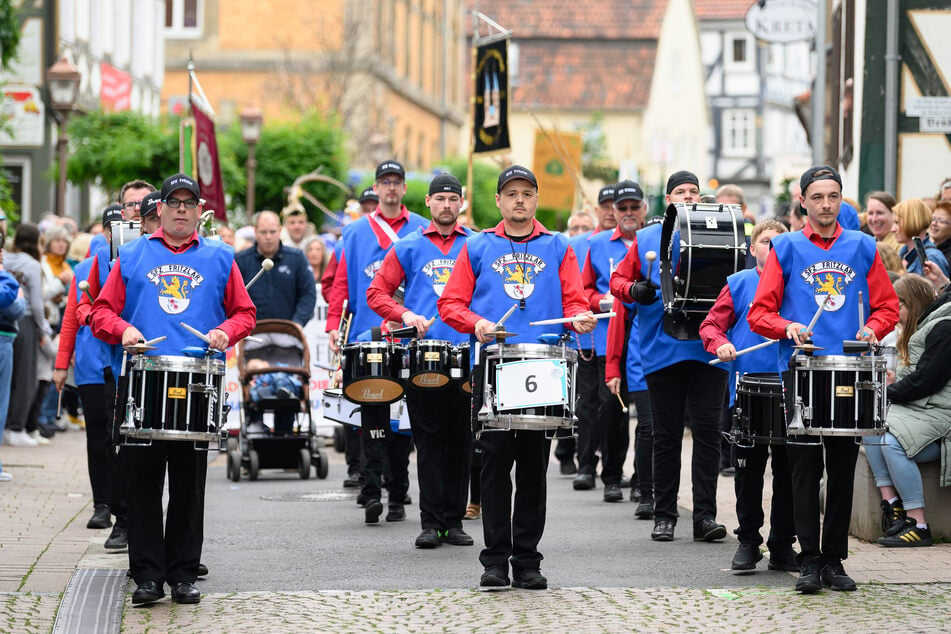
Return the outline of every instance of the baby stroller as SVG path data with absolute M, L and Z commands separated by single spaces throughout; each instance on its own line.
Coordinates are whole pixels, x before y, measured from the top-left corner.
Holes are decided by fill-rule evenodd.
M 327 454 L 321 447 L 322 439 L 316 437 L 311 414 L 309 386 L 310 374 L 310 354 L 307 341 L 301 327 L 292 321 L 274 319 L 261 319 L 252 332 L 259 342 L 244 340 L 236 345 L 236 354 L 242 397 L 238 438 L 228 438 L 227 473 L 232 481 L 239 482 L 243 468 L 252 482 L 257 479 L 261 469 L 297 469 L 301 479 L 309 479 L 312 465 L 319 479 L 327 478 L 329 465 Z M 300 385 L 295 394 L 260 390 L 260 382 L 274 378 L 276 373 L 281 373 L 280 379 Z M 266 412 L 272 412 L 275 422 L 273 431 L 264 424 L 263 417 Z M 253 387 L 258 387 L 257 400 L 252 399 Z

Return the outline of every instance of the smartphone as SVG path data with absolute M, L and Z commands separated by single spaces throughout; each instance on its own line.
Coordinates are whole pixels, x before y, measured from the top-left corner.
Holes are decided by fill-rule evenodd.
M 922 239 L 919 237 L 914 237 L 913 239 L 918 259 L 921 263 L 922 269 L 924 268 L 924 263 L 929 261 L 923 243 Z

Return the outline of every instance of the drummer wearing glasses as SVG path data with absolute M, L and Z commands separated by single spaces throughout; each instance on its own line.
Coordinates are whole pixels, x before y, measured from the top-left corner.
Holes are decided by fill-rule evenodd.
M 472 335 L 481 343 L 494 343 L 495 321 L 514 304 L 517 308 L 504 325 L 506 331 L 517 333 L 507 338 L 505 343 L 535 343 L 538 336 L 552 331 L 552 327 L 530 326 L 531 321 L 560 317 L 581 317 L 570 326 L 578 333 L 592 332 L 596 323 L 585 298 L 576 257 L 562 234 L 552 234 L 534 218 L 538 203 L 537 180 L 530 170 L 514 164 L 499 175 L 495 200 L 503 218 L 499 224 L 468 239 L 438 303 L 440 319 L 458 331 Z M 540 572 L 541 555 L 537 548 L 544 529 L 546 510 L 546 475 L 551 442 L 541 430 L 494 430 L 480 435 L 484 452 L 481 479 L 484 543 L 480 558 L 485 570 L 479 583 L 482 590 L 496 590 L 508 587 L 510 562 L 513 588 L 547 589 L 547 580 Z M 512 509 L 512 468 L 516 463 L 515 505 Z M 480 407 L 481 394 L 473 389 L 473 408 Z
M 200 193 L 197 181 L 182 173 L 165 180 L 158 209 L 161 226 L 156 232 L 124 245 L 92 310 L 91 327 L 95 336 L 110 344 L 133 345 L 143 340 L 165 337 L 149 355 L 180 356 L 184 348 L 201 342 L 178 325 L 182 321 L 206 334 L 209 347 L 222 351 L 250 333 L 255 324 L 255 310 L 234 260 L 234 251 L 222 242 L 199 237 L 196 230 L 201 210 Z M 163 584 L 168 582 L 174 603 L 198 603 L 201 595 L 195 586 L 203 538 L 203 522 L 207 451 L 199 450 L 192 441 L 152 440 L 150 445 L 122 447 L 124 465 L 128 465 L 127 475 L 130 569 L 137 586 L 131 600 L 134 605 L 153 603 L 165 596 Z M 163 530 L 162 499 L 166 468 L 169 474 L 169 499 L 167 517 Z
M 747 319 L 753 332 L 779 341 L 779 372 L 786 371 L 794 351 L 792 347 L 810 341 L 821 349 L 815 355 L 842 355 L 844 337 L 876 342 L 893 330 L 898 320 L 898 301 L 872 237 L 842 228 L 837 219 L 842 199 L 842 179 L 833 167 L 822 165 L 810 168 L 800 177 L 801 203 L 807 214 L 807 223 L 802 231 L 775 236 Z M 854 472 L 858 449 L 854 436 L 824 436 L 821 443 L 809 446 L 789 444 L 787 450 L 792 478 L 794 518 L 801 551 L 798 557 L 801 572 L 795 589 L 805 594 L 817 593 L 823 586 L 839 591 L 856 590 L 855 582 L 847 575 L 841 562 L 848 557 L 848 534 L 851 512 Z M 819 508 L 819 484 L 824 465 L 827 473 L 825 515 L 820 543 Z M 806 325 L 820 305 L 823 309 L 811 332 Z M 860 314 L 869 316 L 864 324 L 858 322 Z M 866 304 L 859 312 L 859 302 Z

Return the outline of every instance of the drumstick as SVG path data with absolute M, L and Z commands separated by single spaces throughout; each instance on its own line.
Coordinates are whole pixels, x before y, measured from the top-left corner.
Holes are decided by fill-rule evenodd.
M 864 329 L 864 313 L 863 292 L 858 290 L 858 306 L 859 326 L 859 330 L 861 333 Z
M 807 333 L 812 333 L 812 331 L 819 318 L 824 310 L 825 307 L 831 298 L 832 294 L 827 294 L 824 300 L 815 313 L 806 330 Z
M 609 274 L 613 274 L 615 270 L 614 262 L 614 258 L 609 258 Z
M 154 346 L 154 345 L 163 341 L 167 339 L 167 337 L 165 336 L 161 336 L 154 339 L 150 340 L 144 342 L 144 345 L 149 346 Z
M 83 280 L 78 283 L 78 287 L 81 291 L 89 299 L 91 303 L 95 301 L 91 294 L 89 290 L 89 284 L 87 280 Z
M 266 271 L 270 271 L 274 265 L 273 261 L 269 258 L 265 258 L 262 262 L 261 268 L 252 278 L 246 285 L 246 290 L 250 288 Z
M 617 392 L 616 396 L 621 406 L 623 414 L 624 413 L 628 413 L 629 409 L 623 400 L 619 392 L 618 394 Z
M 204 342 L 210 345 L 210 338 L 196 329 L 181 321 L 179 325 L 200 339 Z
M 59 390 L 57 410 L 56 419 L 60 418 L 62 409 L 62 399 L 64 390 Z
M 738 357 L 743 355 L 775 344 L 779 340 L 768 340 L 750 347 L 740 350 L 735 353 L 735 356 Z M 717 365 L 726 362 L 718 358 L 708 361 L 708 365 Z
M 552 325 L 577 322 L 587 318 L 587 317 L 580 315 L 567 318 L 560 318 L 534 321 L 529 323 L 530 326 Z M 594 319 L 601 319 L 610 318 L 616 316 L 616 311 L 593 314 Z
M 504 323 L 514 312 L 518 306 L 518 304 L 513 304 L 513 305 L 502 317 L 502 318 L 497 321 L 495 325 L 495 330 L 501 330 Z
M 264 343 L 264 340 L 258 337 L 252 335 L 248 335 L 244 338 L 247 340 L 256 343 Z

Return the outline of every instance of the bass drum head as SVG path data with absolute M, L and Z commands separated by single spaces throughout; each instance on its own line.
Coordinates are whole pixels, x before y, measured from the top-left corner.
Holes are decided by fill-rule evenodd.
M 401 399 L 404 392 L 403 386 L 398 382 L 390 379 L 378 377 L 367 377 L 353 380 L 344 387 L 343 393 L 348 400 L 358 403 L 388 405 Z

